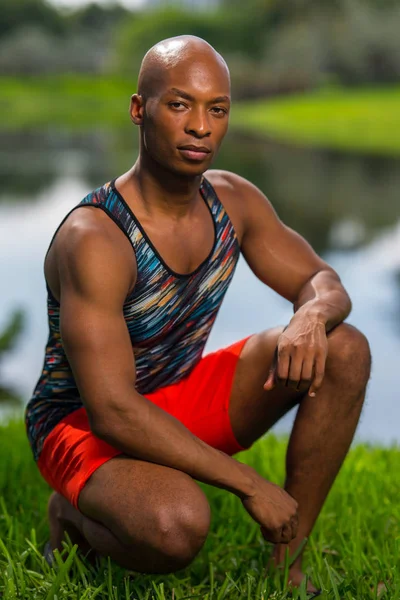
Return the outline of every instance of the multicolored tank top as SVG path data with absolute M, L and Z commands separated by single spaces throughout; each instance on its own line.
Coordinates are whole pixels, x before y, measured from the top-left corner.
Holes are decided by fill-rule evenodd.
M 165 263 L 151 242 L 140 223 L 115 187 L 115 180 L 105 184 L 88 195 L 66 215 L 53 236 L 52 243 L 58 230 L 74 209 L 84 206 L 94 206 L 102 210 L 116 223 L 131 242 L 137 263 L 137 280 L 133 291 L 127 296 L 123 306 L 123 313 L 129 332 L 136 362 L 136 390 L 144 395 L 157 389 L 177 382 L 186 377 L 200 360 L 208 337 L 236 267 L 240 252 L 239 244 L 232 224 L 223 206 L 210 183 L 203 177 L 200 187 L 201 196 L 209 209 L 214 223 L 214 244 L 208 256 L 191 274 L 176 274 Z M 46 437 L 60 420 L 83 405 L 64 350 L 60 332 L 60 306 L 47 285 L 47 298 L 49 333 L 45 354 L 43 370 L 25 412 L 25 419 L 28 437 L 35 459 L 38 460 Z

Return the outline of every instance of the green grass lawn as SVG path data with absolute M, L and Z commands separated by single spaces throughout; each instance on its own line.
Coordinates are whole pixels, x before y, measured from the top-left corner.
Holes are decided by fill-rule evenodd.
M 195 598 L 206 600 L 238 599 L 251 600 L 281 600 L 291 597 L 284 587 L 284 576 L 265 577 L 265 568 L 272 546 L 263 539 L 258 526 L 245 511 L 237 497 L 227 491 L 200 484 L 209 498 L 212 510 L 212 523 L 209 537 L 200 553 L 188 568 L 171 575 L 144 575 L 125 571 L 103 558 L 96 570 L 76 554 L 76 548 L 66 544 L 64 562 L 60 559 L 56 568 L 50 568 L 41 556 L 42 547 L 49 537 L 45 510 L 50 490 L 42 479 L 32 458 L 22 422 L 15 422 L 0 428 L 0 590 L 3 599 L 86 600 L 173 600 Z M 364 600 L 382 598 L 394 600 L 400 599 L 400 450 L 375 448 L 359 445 L 351 451 L 325 505 L 309 542 L 305 561 L 306 571 L 324 591 L 322 599 Z M 250 451 L 238 454 L 236 458 L 253 466 L 260 474 L 277 483 L 283 483 L 286 440 L 269 435 L 256 443 Z M 306 592 L 294 592 L 293 598 L 306 599 Z
M 247 131 L 252 131 L 259 135 L 267 135 L 273 138 L 303 145 L 386 155 L 400 155 L 400 86 L 387 88 L 349 90 L 337 89 L 294 95 L 289 97 L 253 102 L 243 103 L 236 108 L 232 115 L 232 125 Z
M 350 90 L 336 88 L 260 101 L 235 104 L 232 111 L 231 127 L 291 143 L 386 155 L 400 155 L 400 86 Z M 11 130 L 54 126 L 83 130 L 97 126 L 120 127 L 129 127 L 128 109 L 130 96 L 136 89 L 136 82 L 116 77 L 94 77 L 72 74 L 67 76 L 51 77 L 18 78 L 0 77 L 0 107 L 3 117 L 0 128 Z

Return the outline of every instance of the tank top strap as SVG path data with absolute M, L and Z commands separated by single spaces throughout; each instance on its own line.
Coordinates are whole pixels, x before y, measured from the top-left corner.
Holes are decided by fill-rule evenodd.
M 137 221 L 132 212 L 122 197 L 116 189 L 115 184 L 115 178 L 88 194 L 78 205 L 90 205 L 97 206 L 105 211 L 109 216 L 130 240 L 135 250 L 135 252 L 144 241 L 140 226 L 139 227 Z
M 217 238 L 223 242 L 228 238 L 232 240 L 236 243 L 237 241 L 237 237 L 236 232 L 227 212 L 224 207 L 211 183 L 203 176 L 200 187 L 201 193 L 206 200 L 209 206 L 216 225 L 217 233 Z

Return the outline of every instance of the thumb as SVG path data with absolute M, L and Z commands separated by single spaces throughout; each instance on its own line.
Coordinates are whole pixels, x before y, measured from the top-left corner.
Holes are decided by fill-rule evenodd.
M 263 387 L 266 391 L 272 390 L 275 385 L 275 364 L 273 364 L 270 369 L 269 372 L 268 377 Z

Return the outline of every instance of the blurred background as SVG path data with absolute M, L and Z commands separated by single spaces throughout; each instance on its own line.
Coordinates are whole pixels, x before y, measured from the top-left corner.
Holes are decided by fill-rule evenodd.
M 53 233 L 65 214 L 89 192 L 128 169 L 136 159 L 138 132 L 128 118 L 129 97 L 136 89 L 138 68 L 145 52 L 158 40 L 187 32 L 205 38 L 225 57 L 231 70 L 233 105 L 230 130 L 214 166 L 237 172 L 256 184 L 270 199 L 282 221 L 303 235 L 326 261 L 337 270 L 354 303 L 348 321 L 362 330 L 370 340 L 374 366 L 366 403 L 356 439 L 387 445 L 400 442 L 400 409 L 397 370 L 400 366 L 400 82 L 400 4 L 395 0 L 185 0 L 179 2 L 126 0 L 120 4 L 79 0 L 1 0 L 0 23 L 0 419 L 14 412 L 22 413 L 41 371 L 47 334 L 46 295 L 42 263 Z M 205 350 L 210 351 L 253 333 L 288 321 L 292 315 L 291 305 L 257 280 L 242 258 Z M 293 411 L 274 429 L 288 432 L 293 418 Z

